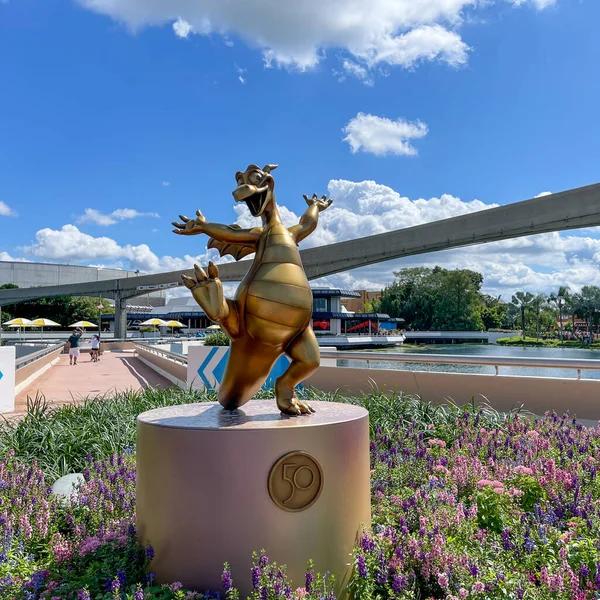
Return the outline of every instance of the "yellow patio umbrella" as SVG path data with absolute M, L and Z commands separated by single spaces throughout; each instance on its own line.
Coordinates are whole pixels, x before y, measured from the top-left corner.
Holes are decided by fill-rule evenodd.
M 207 330 L 217 330 L 222 328 L 218 325 L 214 324 L 207 327 Z
M 170 320 L 165 323 L 166 326 L 171 327 L 172 331 L 172 337 L 173 335 L 173 331 L 175 327 L 182 328 L 186 325 L 176 320 Z
M 56 326 L 60 327 L 61 325 L 52 320 L 45 318 L 39 318 L 32 321 L 29 326 L 41 327 L 41 337 L 43 340 L 43 327 L 49 327 Z
M 21 340 L 21 328 L 31 325 L 32 321 L 26 318 L 14 318 L 2 324 L 10 327 L 19 328 L 19 337 Z
M 151 318 L 147 320 L 139 324 L 143 326 L 150 325 L 163 326 L 167 325 L 167 322 L 162 319 L 158 318 Z
M 71 328 L 73 327 L 88 328 L 93 327 L 91 328 L 96 328 L 99 326 L 98 325 L 85 320 L 82 320 L 68 326 Z
M 2 324 L 8 326 L 19 326 L 19 327 L 31 325 L 32 321 L 28 319 L 24 318 L 14 318 Z

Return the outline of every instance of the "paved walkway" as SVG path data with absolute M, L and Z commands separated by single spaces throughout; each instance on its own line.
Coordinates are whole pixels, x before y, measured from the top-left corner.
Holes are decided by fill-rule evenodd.
M 35 398 L 38 393 L 43 394 L 46 400 L 54 404 L 72 403 L 87 397 L 101 396 L 115 391 L 136 390 L 152 387 L 172 387 L 172 383 L 144 364 L 132 351 L 104 352 L 99 362 L 91 363 L 89 354 L 82 351 L 77 366 L 69 366 L 69 356 L 61 355 L 58 362 L 15 396 L 15 413 L 20 413 L 26 410 L 27 397 Z

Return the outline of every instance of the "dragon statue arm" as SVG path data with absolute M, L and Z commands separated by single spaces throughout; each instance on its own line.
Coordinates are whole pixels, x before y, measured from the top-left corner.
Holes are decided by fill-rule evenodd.
M 222 256 L 230 254 L 237 260 L 255 252 L 258 241 L 263 231 L 262 227 L 244 229 L 235 224 L 229 226 L 216 223 L 209 223 L 198 209 L 195 219 L 189 219 L 183 215 L 179 215 L 182 222 L 172 222 L 175 227 L 174 233 L 181 235 L 196 235 L 204 233 L 210 237 L 208 248 L 216 248 Z
M 318 217 L 319 213 L 329 207 L 332 203 L 332 199 L 328 199 L 324 194 L 320 199 L 314 193 L 311 198 L 305 195 L 303 196 L 308 206 L 308 207 L 300 219 L 299 224 L 290 227 L 289 230 L 297 244 L 308 236 L 316 229 L 318 222 Z

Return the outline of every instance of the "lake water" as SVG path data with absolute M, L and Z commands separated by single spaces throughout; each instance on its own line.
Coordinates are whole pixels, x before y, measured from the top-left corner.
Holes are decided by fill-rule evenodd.
M 500 357 L 519 357 L 533 359 L 547 358 L 558 359 L 591 359 L 600 362 L 600 350 L 592 350 L 565 348 L 510 347 L 494 345 L 478 345 L 462 344 L 440 345 L 430 345 L 404 346 L 375 352 L 398 353 L 415 355 L 424 354 L 471 356 Z M 413 362 L 409 363 L 385 361 L 370 361 L 370 367 L 377 369 L 415 370 L 421 371 L 467 373 L 480 374 L 495 374 L 494 366 L 475 365 L 429 364 L 429 370 L 424 362 Z M 509 367 L 499 366 L 499 375 L 576 378 L 578 372 L 574 369 L 523 367 Z M 366 360 L 338 360 L 338 366 L 362 368 L 367 367 Z M 582 370 L 581 377 L 588 379 L 600 379 L 600 370 Z

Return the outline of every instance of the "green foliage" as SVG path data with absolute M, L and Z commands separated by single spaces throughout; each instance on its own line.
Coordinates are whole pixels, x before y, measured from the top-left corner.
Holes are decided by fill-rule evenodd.
M 144 577 L 149 561 L 146 556 L 144 548 L 140 547 L 135 536 L 129 536 L 127 543 L 123 545 L 112 542 L 102 544 L 93 552 L 75 554 L 68 562 L 58 562 L 51 570 L 51 579 L 57 581 L 61 581 L 60 586 L 54 589 L 52 593 L 61 598 L 76 598 L 77 591 L 81 589 L 88 589 L 92 598 L 102 597 L 113 598 L 112 594 L 105 596 L 106 588 L 105 582 L 111 580 L 117 572 L 121 573 L 122 579 L 126 581 L 141 581 Z
M 577 340 L 544 339 L 537 339 L 533 337 L 527 337 L 524 339 L 521 337 L 508 337 L 498 339 L 496 343 L 500 345 L 511 346 L 534 347 L 560 347 L 575 348 L 596 349 L 600 349 L 600 342 L 591 343 L 591 344 Z
M 481 330 L 485 327 L 482 318 L 482 310 L 484 306 L 484 296 L 479 292 L 484 278 L 481 274 L 467 269 L 457 270 L 448 270 L 437 266 L 432 269 L 423 267 L 404 269 L 394 273 L 396 279 L 390 286 L 383 290 L 380 300 L 372 303 L 374 308 L 393 317 L 404 318 L 408 328 L 424 330 Z
M 102 309 L 98 309 L 99 297 L 64 297 L 42 298 L 3 307 L 2 311 L 3 315 L 2 322 L 16 316 L 33 320 L 42 317 L 50 319 L 66 327 L 79 320 L 86 320 L 97 323 L 101 314 L 114 314 L 114 309 L 106 299 L 102 299 Z M 19 287 L 12 284 L 4 284 L 0 289 L 14 289 Z M 4 318 L 5 312 L 10 315 L 7 319 Z
M 583 286 L 581 292 L 570 297 L 568 305 L 573 315 L 585 319 L 587 323 L 588 330 L 592 331 L 592 328 L 597 327 L 600 319 L 600 288 L 596 286 Z
M 508 305 L 500 302 L 500 297 L 496 297 L 485 295 L 483 298 L 484 304 L 481 310 L 481 319 L 486 330 L 501 328 L 505 321 L 508 310 Z
M 28 401 L 27 413 L 22 419 L 0 421 L 0 456 L 6 456 L 13 451 L 17 459 L 27 464 L 37 460 L 39 467 L 53 480 L 66 474 L 84 471 L 88 458 L 97 459 L 134 448 L 136 443 L 136 416 L 150 409 L 189 403 L 217 401 L 217 394 L 210 391 L 172 389 L 152 389 L 114 393 L 106 396 L 85 399 L 78 405 L 49 406 L 42 395 Z M 369 411 L 372 434 L 376 425 L 383 431 L 394 431 L 399 425 L 406 426 L 413 424 L 425 430 L 435 423 L 437 436 L 451 443 L 454 422 L 464 409 L 454 404 L 437 405 L 423 402 L 417 397 L 401 394 L 386 395 L 374 389 L 372 393 L 358 397 L 344 397 L 334 393 L 325 393 L 312 389 L 298 390 L 298 395 L 313 400 L 341 402 L 362 406 Z M 497 412 L 486 405 L 481 405 L 481 422 L 488 426 L 500 427 L 509 416 Z M 273 398 L 273 389 L 263 389 L 255 396 L 261 398 Z
M 81 404 L 50 407 L 41 396 L 28 400 L 27 414 L 21 419 L 0 421 L 0 455 L 7 455 L 12 449 L 19 459 L 27 464 L 38 459 L 40 468 L 48 475 L 55 479 L 68 473 L 80 472 L 85 468 L 86 457 L 101 458 L 134 446 L 136 438 L 136 416 L 149 409 L 181 404 L 217 400 L 214 393 L 173 388 L 165 389 L 120 392 L 97 398 L 84 400 Z
M 224 331 L 220 330 L 211 330 L 211 332 L 206 334 L 204 342 L 205 346 L 230 346 L 230 339 L 228 335 Z

